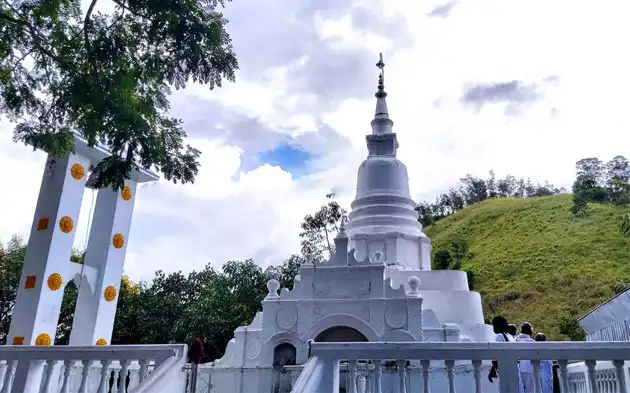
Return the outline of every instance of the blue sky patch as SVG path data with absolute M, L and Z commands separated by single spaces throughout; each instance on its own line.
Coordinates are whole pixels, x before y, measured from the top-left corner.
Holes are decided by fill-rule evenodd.
M 282 144 L 274 148 L 261 152 L 254 156 L 242 157 L 242 161 L 240 171 L 250 171 L 265 164 L 277 166 L 290 173 L 296 178 L 309 173 L 310 163 L 313 155 L 307 151 L 297 146 L 289 144 Z

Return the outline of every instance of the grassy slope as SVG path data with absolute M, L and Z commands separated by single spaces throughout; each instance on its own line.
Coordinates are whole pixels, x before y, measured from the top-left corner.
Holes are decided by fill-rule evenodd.
M 623 237 L 619 229 L 621 215 L 627 208 L 605 205 L 590 205 L 592 211 L 586 218 L 574 218 L 569 211 L 571 204 L 570 194 L 538 198 L 489 200 L 467 208 L 427 228 L 426 233 L 432 238 L 434 252 L 449 244 L 449 238 L 456 234 L 467 239 L 471 254 L 461 269 L 473 271 L 476 279 L 476 290 L 481 293 L 486 315 L 504 315 L 509 321 L 517 324 L 526 320 L 534 324 L 535 331 L 543 331 L 555 339 L 565 338 L 558 333 L 558 318 L 572 314 L 580 316 L 612 295 L 612 284 L 630 279 L 630 240 Z

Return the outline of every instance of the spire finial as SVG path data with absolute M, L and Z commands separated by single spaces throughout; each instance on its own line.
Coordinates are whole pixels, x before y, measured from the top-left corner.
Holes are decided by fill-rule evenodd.
M 376 94 L 374 95 L 378 98 L 385 97 L 387 96 L 387 94 L 384 90 L 384 68 L 385 64 L 383 60 L 383 56 L 382 53 L 379 53 L 379 61 L 376 65 L 378 69 L 379 67 L 380 72 L 378 82 L 378 89 Z

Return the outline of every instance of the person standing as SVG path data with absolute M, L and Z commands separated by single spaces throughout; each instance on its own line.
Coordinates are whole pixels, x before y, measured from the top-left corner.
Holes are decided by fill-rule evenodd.
M 515 339 L 517 335 L 518 332 L 517 327 L 515 324 L 509 324 L 508 327 L 508 333 Z
M 498 316 L 492 319 L 493 330 L 495 334 L 495 342 L 513 342 L 514 338 L 509 334 L 509 326 L 508 322 L 503 316 Z M 492 383 L 494 379 L 498 378 L 498 361 L 492 361 L 492 367 L 488 375 L 488 380 Z M 521 385 L 520 380 L 519 385 Z
M 553 393 L 553 362 L 550 360 L 542 360 L 540 363 L 540 376 L 542 393 Z M 543 342 L 547 341 L 545 333 L 537 333 L 534 339 L 537 342 Z
M 522 384 L 523 393 L 534 393 L 535 388 L 534 383 L 533 368 L 530 360 L 520 360 L 519 367 Z M 536 342 L 532 337 L 533 333 L 533 328 L 531 324 L 527 322 L 522 322 L 520 331 L 521 330 L 520 334 L 516 338 L 516 342 Z

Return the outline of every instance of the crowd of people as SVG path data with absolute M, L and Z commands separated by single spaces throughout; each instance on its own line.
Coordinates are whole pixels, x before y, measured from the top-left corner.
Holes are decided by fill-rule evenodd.
M 547 341 L 545 334 L 540 332 L 534 335 L 533 325 L 528 322 L 523 322 L 520 326 L 520 334 L 516 325 L 510 324 L 504 317 L 498 316 L 493 319 L 492 323 L 496 342 L 542 342 Z M 535 393 L 535 388 L 534 369 L 530 360 L 520 360 L 518 364 L 519 382 L 519 393 Z M 554 393 L 554 363 L 550 360 L 540 361 L 539 376 L 542 393 Z M 488 377 L 491 383 L 499 376 L 498 363 L 494 361 Z

